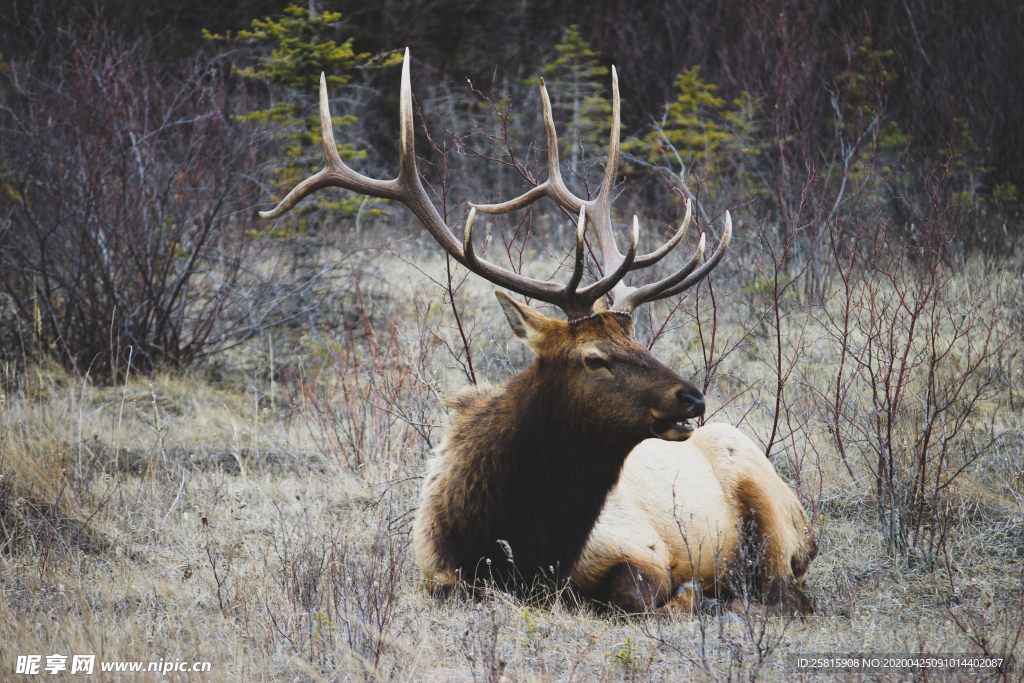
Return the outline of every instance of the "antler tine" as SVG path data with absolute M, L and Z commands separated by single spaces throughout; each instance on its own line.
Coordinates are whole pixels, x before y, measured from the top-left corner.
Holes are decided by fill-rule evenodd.
M 582 290 L 577 289 L 583 277 L 585 264 L 585 234 L 587 221 L 586 206 L 582 205 L 580 209 L 576 230 L 576 241 L 573 273 L 568 283 L 560 288 L 551 283 L 545 283 L 545 296 L 533 295 L 534 297 L 560 307 L 571 320 L 584 317 L 592 311 L 594 302 L 608 292 L 628 271 L 636 252 L 639 228 L 635 217 L 630 249 L 619 269 Z M 494 275 L 488 278 L 494 281 L 498 274 L 511 279 L 529 279 L 493 265 L 479 258 L 472 248 L 472 222 L 475 217 L 476 210 L 471 208 L 464 237 L 464 248 L 471 270 L 480 273 L 491 271 Z M 511 283 L 503 285 L 514 291 L 523 292 Z
M 732 233 L 732 224 L 730 212 L 726 211 L 725 218 L 725 227 L 718 246 L 710 258 L 696 271 L 690 275 L 681 283 L 660 293 L 657 298 L 663 298 L 676 295 L 695 285 L 717 266 L 724 256 L 731 241 Z
M 577 288 L 583 276 L 585 261 L 585 248 L 584 237 L 586 222 L 585 209 L 581 207 L 579 220 L 577 225 L 573 275 L 567 285 L 561 286 L 553 282 L 541 281 L 518 274 L 495 265 L 479 257 L 472 246 L 472 227 L 476 214 L 476 209 L 471 207 L 464 231 L 463 250 L 466 255 L 466 265 L 469 269 L 493 283 L 529 297 L 550 303 L 562 309 L 571 319 L 589 313 L 595 300 L 600 294 L 592 295 L 586 290 L 577 293 Z
M 581 206 L 577 225 L 575 257 L 573 274 L 569 282 L 566 286 L 566 295 L 569 297 L 575 296 L 577 288 L 583 277 L 585 262 L 585 241 L 586 219 L 586 211 L 585 206 Z
M 611 263 L 623 257 L 617 246 L 611 226 L 610 209 L 617 171 L 621 128 L 621 105 L 616 68 L 613 64 L 611 73 L 612 77 L 612 118 L 607 159 L 602 187 L 592 209 L 599 216 L 608 216 L 607 223 L 603 226 L 595 225 L 606 270 Z M 678 245 L 686 233 L 690 217 L 690 200 L 687 198 L 687 215 L 679 229 L 674 236 L 657 250 L 634 258 L 630 270 L 636 270 L 648 267 L 658 262 Z
M 585 203 L 590 205 L 592 214 L 595 207 L 592 201 L 586 202 L 568 190 L 562 179 L 559 158 L 557 134 L 553 119 L 551 104 L 544 79 L 540 78 L 540 84 L 544 122 L 548 154 L 548 178 L 545 184 L 549 185 L 549 195 L 556 203 L 573 212 L 578 211 L 577 207 Z
M 400 168 L 398 180 L 404 191 L 404 196 L 399 199 L 412 211 L 440 245 L 457 260 L 465 266 L 465 258 L 460 244 L 432 204 L 421 182 L 416 161 L 414 138 L 414 126 L 410 72 L 411 62 L 409 49 L 406 48 L 403 61 L 400 94 Z
M 693 273 L 695 267 L 705 252 L 706 236 L 702 234 L 698 248 L 689 262 L 670 276 L 658 282 L 647 285 L 632 291 L 621 301 L 616 302 L 613 310 L 630 313 L 644 303 L 676 295 L 690 288 L 706 276 L 723 258 L 731 240 L 732 224 L 730 213 L 726 211 L 726 218 L 724 232 L 717 248 L 709 260 Z M 691 217 L 688 209 L 686 222 Z
M 611 69 L 612 91 L 612 119 L 603 185 L 597 200 L 598 205 L 610 209 L 612 192 L 614 188 L 617 171 L 620 137 L 620 99 L 616 67 L 613 65 Z
M 621 102 L 616 68 L 613 64 L 611 72 L 612 88 L 612 116 L 607 157 L 602 187 L 597 197 L 587 204 L 592 209 L 594 226 L 602 256 L 604 271 L 618 271 L 625 258 L 617 246 L 611 219 L 611 206 L 617 174 L 621 132 Z M 631 258 L 628 270 L 635 270 L 655 264 L 676 247 L 685 235 L 689 220 L 689 199 L 687 205 L 687 217 L 675 235 L 661 247 L 653 252 Z M 613 299 L 618 300 L 628 295 L 633 289 L 621 281 L 614 284 L 612 289 Z
M 603 264 L 605 271 L 616 270 L 623 257 L 616 244 L 611 219 L 611 200 L 614 188 L 617 168 L 620 128 L 620 102 L 616 68 L 612 66 L 612 118 L 608 152 L 603 183 L 593 207 L 595 216 L 594 225 L 602 255 Z
M 529 205 L 541 198 L 550 196 L 550 189 L 549 182 L 546 181 L 540 185 L 536 186 L 519 197 L 502 203 L 494 204 L 481 204 L 469 203 L 470 207 L 482 213 L 489 214 L 503 214 L 513 212 Z
M 540 78 L 540 86 L 543 109 L 543 117 L 546 136 L 548 177 L 544 182 L 529 190 L 521 196 L 508 201 L 496 204 L 469 204 L 482 213 L 493 214 L 503 214 L 521 209 L 543 197 L 548 197 L 564 208 L 575 213 L 585 204 L 590 205 L 593 210 L 594 202 L 582 200 L 567 189 L 561 176 L 557 136 L 557 132 L 554 124 L 551 106 L 544 79 Z
M 656 250 L 645 255 L 636 257 L 631 270 L 636 270 L 650 266 L 658 262 L 674 249 L 682 240 L 686 234 L 690 224 L 692 213 L 691 201 L 688 197 L 686 201 L 686 213 L 682 222 L 674 235 L 664 244 Z
M 632 291 L 620 302 L 615 303 L 614 310 L 630 313 L 645 302 L 656 299 L 660 293 L 679 283 L 693 271 L 705 253 L 706 239 L 702 234 L 698 247 L 688 262 L 671 276 L 658 282 L 649 284 Z
M 629 289 L 620 281 L 630 271 L 636 255 L 639 237 L 639 222 L 637 216 L 634 216 L 629 249 L 618 264 L 614 271 L 605 275 L 602 279 L 579 292 L 580 296 L 586 297 L 592 302 L 611 291 L 623 288 L 623 292 Z
M 326 163 L 323 169 L 298 185 L 272 210 L 259 212 L 260 217 L 267 219 L 275 219 L 285 214 L 306 196 L 318 190 L 331 186 L 342 186 L 347 176 L 355 176 L 350 179 L 355 183 L 364 179 L 372 189 L 375 184 L 380 195 L 393 194 L 398 189 L 393 181 L 379 181 L 364 177 L 354 172 L 340 159 L 333 134 L 325 75 L 322 71 L 319 92 L 319 112 L 322 134 L 322 146 Z
M 479 257 L 472 246 L 472 237 L 473 225 L 477 211 L 471 207 L 464 230 L 463 239 L 463 252 L 466 256 L 465 264 L 468 269 L 493 283 L 520 294 L 558 306 L 570 316 L 578 315 L 589 312 L 594 300 L 576 293 L 576 289 L 583 276 L 584 264 L 584 248 L 585 214 L 582 208 L 576 234 L 575 262 L 573 276 L 565 287 L 552 282 L 536 280 L 497 266 Z
M 551 282 L 535 280 L 501 268 L 478 258 L 469 246 L 472 235 L 472 220 L 475 215 L 472 211 L 461 242 L 454 235 L 432 204 L 419 177 L 415 153 L 409 50 L 406 49 L 402 72 L 400 104 L 400 172 L 397 178 L 390 180 L 376 180 L 355 172 L 341 160 L 333 136 L 325 75 L 321 74 L 319 105 L 325 160 L 325 168 L 298 185 L 272 210 L 260 213 L 261 217 L 270 219 L 280 217 L 311 193 L 326 187 L 339 187 L 369 196 L 396 200 L 404 204 L 413 212 L 442 248 L 460 263 L 489 281 L 523 295 L 557 305 L 566 304 L 565 288 Z M 569 309 L 574 310 L 580 302 L 568 302 Z M 582 278 L 582 262 L 575 266 Z M 582 253 L 578 244 L 577 253 Z

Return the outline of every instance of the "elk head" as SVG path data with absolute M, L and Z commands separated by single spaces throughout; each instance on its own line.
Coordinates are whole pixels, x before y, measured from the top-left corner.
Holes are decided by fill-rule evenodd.
M 612 311 L 600 311 L 582 319 L 570 322 L 549 318 L 501 292 L 495 293 L 515 335 L 537 355 L 534 390 L 562 397 L 563 401 L 586 408 L 571 418 L 577 432 L 598 434 L 605 440 L 635 443 L 651 437 L 675 441 L 686 440 L 694 429 L 687 420 L 704 414 L 704 398 L 699 390 L 653 357 L 649 350 L 632 339 L 632 320 L 629 315 Z
M 731 218 L 727 212 L 723 236 L 715 252 L 701 264 L 706 242 L 702 234 L 698 249 L 684 265 L 663 279 L 637 288 L 624 284 L 627 273 L 656 264 L 683 240 L 691 220 L 690 202 L 680 228 L 666 243 L 652 253 L 637 255 L 639 223 L 634 215 L 629 246 L 623 254 L 616 244 L 611 217 L 611 201 L 616 176 L 619 146 L 620 104 L 616 72 L 612 67 L 613 112 L 609 148 L 602 189 L 594 200 L 582 200 L 567 189 L 561 177 L 557 139 L 548 95 L 542 78 L 541 91 L 547 142 L 548 179 L 516 199 L 493 205 L 472 204 L 459 240 L 431 204 L 419 176 L 415 154 L 409 52 L 405 50 L 400 99 L 400 172 L 397 178 L 383 182 L 354 172 L 339 157 L 332 132 L 325 77 L 320 78 L 320 113 L 326 167 L 294 188 L 272 211 L 259 213 L 264 218 L 278 218 L 306 196 L 330 185 L 370 196 L 396 200 L 409 207 L 440 246 L 459 263 L 492 283 L 526 297 L 554 305 L 566 314 L 567 321 L 551 319 L 499 292 L 500 303 L 516 336 L 538 354 L 535 366 L 544 369 L 534 385 L 550 384 L 559 396 L 567 391 L 603 425 L 602 435 L 619 428 L 635 442 L 651 437 L 684 441 L 694 430 L 685 420 L 704 414 L 704 401 L 700 391 L 653 358 L 649 351 L 632 339 L 632 312 L 643 303 L 679 294 L 701 280 L 722 259 L 731 238 Z M 502 214 L 523 208 L 544 196 L 564 209 L 578 215 L 573 272 L 566 285 L 531 278 L 485 261 L 473 248 L 473 225 L 477 213 Z M 583 286 L 587 221 L 593 226 L 601 253 L 603 278 Z M 610 309 L 605 302 L 606 296 L 612 300 Z

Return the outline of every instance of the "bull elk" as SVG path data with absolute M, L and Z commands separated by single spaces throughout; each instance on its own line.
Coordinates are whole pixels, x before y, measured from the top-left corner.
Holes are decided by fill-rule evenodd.
M 414 526 L 414 557 L 433 592 L 486 583 L 520 593 L 569 581 L 580 593 L 629 611 L 691 607 L 699 592 L 721 596 L 725 573 L 734 570 L 741 546 L 752 538 L 761 550 L 758 566 L 764 585 L 776 594 L 797 587 L 816 548 L 798 500 L 746 437 L 730 426 L 715 425 L 695 430 L 689 421 L 705 413 L 702 392 L 660 362 L 632 338 L 632 312 L 646 302 L 677 295 L 702 280 L 723 258 L 731 237 L 731 220 L 727 212 L 720 244 L 704 263 L 705 237 L 690 260 L 662 280 L 634 288 L 624 284 L 627 273 L 658 263 L 682 241 L 690 221 L 690 205 L 678 231 L 655 252 L 637 255 L 639 225 L 635 216 L 625 254 L 616 245 L 610 210 L 618 160 L 620 103 L 616 75 L 612 68 L 612 128 L 602 189 L 594 200 L 582 200 L 567 189 L 560 175 L 556 133 L 545 85 L 540 83 L 547 142 L 548 179 L 514 200 L 492 205 L 472 205 L 460 240 L 436 211 L 420 181 L 415 153 L 409 54 L 406 50 L 400 95 L 400 171 L 396 180 L 376 180 L 354 172 L 340 159 L 333 136 L 325 79 L 321 78 L 320 109 L 326 167 L 297 186 L 263 218 L 278 218 L 316 190 L 331 186 L 404 203 L 448 254 L 472 272 L 505 289 L 559 308 L 567 320 L 549 318 L 498 290 L 496 296 L 514 334 L 537 355 L 527 369 L 500 385 L 469 387 L 448 400 L 455 413 L 443 443 L 429 465 Z M 530 278 L 488 262 L 473 249 L 473 224 L 476 213 L 499 214 L 519 210 L 544 196 L 577 217 L 573 273 L 565 285 Z M 593 226 L 601 254 L 603 277 L 583 286 L 587 221 Z

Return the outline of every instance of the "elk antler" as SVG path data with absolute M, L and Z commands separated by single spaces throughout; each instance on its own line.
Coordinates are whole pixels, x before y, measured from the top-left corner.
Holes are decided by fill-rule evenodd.
M 690 210 L 688 202 L 686 218 L 675 235 L 659 249 L 642 257 L 636 257 L 639 229 L 638 219 L 634 217 L 629 249 L 624 255 L 618 250 L 611 227 L 610 204 L 617 164 L 619 137 L 619 101 L 617 79 L 613 66 L 613 112 L 612 133 L 602 190 L 595 200 L 584 201 L 569 192 L 562 181 L 559 169 L 557 142 L 548 96 L 542 80 L 541 86 L 548 145 L 549 179 L 515 200 L 495 205 L 471 205 L 461 244 L 431 203 L 420 180 L 415 156 L 409 52 L 406 48 L 402 74 L 400 104 L 400 168 L 398 177 L 391 180 L 377 180 L 355 172 L 340 159 L 334 139 L 329 108 L 325 76 L 321 74 L 319 106 L 325 167 L 295 187 L 273 210 L 259 213 L 265 219 L 279 218 L 306 196 L 326 187 L 339 187 L 368 196 L 399 201 L 412 211 L 444 250 L 464 266 L 492 283 L 518 293 L 560 307 L 571 320 L 591 314 L 595 301 L 611 291 L 616 304 L 614 310 L 628 313 L 644 302 L 678 293 L 697 282 L 722 258 L 731 233 L 731 222 L 727 216 L 725 233 L 717 250 L 710 260 L 691 275 L 705 244 L 686 266 L 662 281 L 636 289 L 623 284 L 622 279 L 629 271 L 656 263 L 681 241 L 689 224 Z M 479 257 L 472 248 L 472 228 L 476 213 L 506 213 L 530 204 L 541 196 L 548 196 L 561 206 L 579 214 L 573 275 L 567 285 L 534 279 L 497 266 Z M 580 289 L 584 264 L 584 237 L 588 210 L 596 230 L 606 275 L 597 282 Z
M 630 313 L 643 303 L 677 294 L 696 284 L 715 267 L 724 255 L 731 238 L 731 219 L 727 211 L 725 230 L 718 247 L 710 259 L 694 273 L 693 271 L 704 252 L 705 240 L 703 234 L 698 250 L 686 265 L 665 279 L 636 289 L 625 284 L 622 279 L 626 272 L 650 266 L 658 262 L 678 245 L 685 235 L 691 219 L 691 205 L 688 199 L 685 218 L 674 236 L 656 250 L 643 256 L 633 256 L 634 245 L 625 256 L 619 251 L 614 235 L 611 218 L 611 202 L 617 169 L 620 133 L 620 101 L 616 68 L 612 66 L 612 123 L 603 186 L 594 200 L 582 200 L 567 189 L 561 177 L 557 139 L 550 101 L 543 78 L 540 83 L 547 143 L 548 179 L 519 197 L 499 204 L 471 205 L 480 212 L 494 214 L 506 213 L 520 209 L 543 197 L 547 197 L 566 210 L 576 212 L 586 208 L 596 232 L 605 272 L 618 276 L 610 289 L 614 311 Z M 638 230 L 638 219 L 634 215 L 634 235 Z M 601 282 L 610 278 L 608 274 Z

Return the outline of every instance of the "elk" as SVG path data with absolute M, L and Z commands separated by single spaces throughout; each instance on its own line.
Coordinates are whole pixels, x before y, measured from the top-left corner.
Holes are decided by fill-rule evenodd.
M 756 519 L 803 515 L 798 502 L 767 463 L 748 464 L 742 471 L 748 477 L 724 484 L 716 478 L 737 468 L 708 466 L 730 458 L 714 449 L 726 448 L 709 434 L 749 444 L 733 427 L 695 428 L 689 421 L 704 415 L 705 403 L 700 390 L 664 365 L 632 338 L 632 313 L 644 303 L 679 294 L 703 279 L 723 258 L 731 238 L 731 219 L 727 212 L 721 240 L 712 255 L 704 261 L 705 238 L 687 262 L 662 280 L 634 288 L 623 283 L 626 274 L 658 263 L 683 240 L 691 218 L 690 205 L 678 231 L 657 250 L 638 256 L 639 223 L 635 216 L 626 253 L 618 248 L 612 226 L 611 201 L 617 171 L 620 105 L 616 73 L 612 68 L 612 127 L 603 185 L 595 199 L 583 200 L 568 190 L 561 178 L 556 134 L 546 87 L 540 83 L 547 142 L 548 179 L 516 199 L 498 204 L 472 204 L 460 240 L 436 211 L 421 183 L 415 154 L 409 53 L 406 49 L 400 93 L 400 172 L 394 180 L 375 180 L 351 170 L 338 156 L 331 126 L 325 78 L 320 79 L 320 113 L 326 166 L 294 188 L 265 218 L 278 218 L 311 193 L 330 186 L 400 202 L 409 208 L 446 253 L 470 271 L 500 287 L 560 309 L 567 319 L 550 318 L 500 291 L 494 292 L 514 334 L 537 355 L 526 370 L 497 386 L 471 386 L 448 399 L 454 417 L 436 456 L 429 462 L 413 530 L 414 555 L 431 592 L 488 584 L 521 594 L 570 582 L 583 594 L 632 611 L 693 605 L 694 591 L 682 585 L 696 580 L 713 591 L 717 575 L 671 569 L 672 529 L 658 527 L 675 513 L 672 499 L 657 501 L 665 509 L 646 519 L 634 508 L 646 489 L 662 489 L 664 482 L 645 482 L 643 461 L 654 458 L 680 476 L 693 474 L 680 500 L 703 488 L 721 489 L 717 505 L 698 509 L 726 533 L 725 542 L 714 550 L 725 558 L 739 541 L 728 530 L 757 507 Z M 544 196 L 577 217 L 573 271 L 566 285 L 531 278 L 488 262 L 472 247 L 475 214 L 501 214 L 521 209 Z M 807 548 L 791 548 L 768 523 L 758 528 L 771 547 L 765 570 L 777 584 L 792 583 L 791 558 Z M 601 254 L 603 277 L 583 286 L 587 222 L 592 225 Z M 620 549 L 618 534 L 631 527 L 642 528 L 662 554 L 654 564 L 650 549 Z M 630 518 L 613 518 L 619 510 Z
M 689 611 L 729 598 L 767 602 L 787 613 L 809 614 L 814 608 L 801 586 L 807 570 L 818 550 L 806 515 L 796 496 L 774 470 L 769 460 L 744 434 L 729 425 L 714 423 L 698 428 L 685 444 L 648 439 L 632 449 L 615 488 L 611 491 L 570 581 L 576 592 L 632 613 L 664 607 Z

